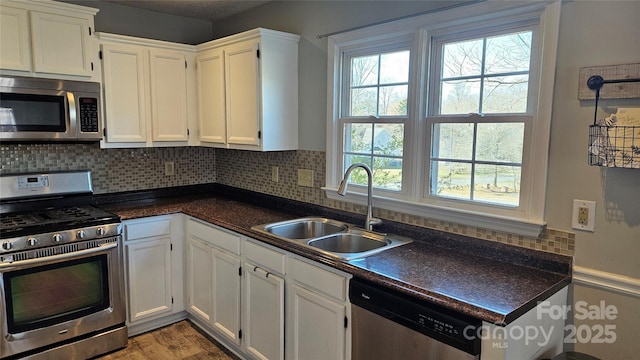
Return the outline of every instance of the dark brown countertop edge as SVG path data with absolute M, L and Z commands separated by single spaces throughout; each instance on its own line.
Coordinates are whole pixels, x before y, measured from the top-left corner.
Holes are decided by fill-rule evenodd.
M 301 216 L 322 216 L 357 224 L 364 221 L 364 216 L 305 203 L 218 184 L 203 184 L 192 186 L 100 195 L 94 197 L 96 205 L 107 208 L 123 208 L 132 207 L 135 211 L 117 211 L 116 214 L 123 216 L 123 220 L 174 213 L 183 213 L 256 239 L 343 271 L 404 293 L 500 326 L 505 326 L 536 306 L 538 302 L 547 298 L 571 282 L 572 257 L 552 254 L 430 229 L 384 220 L 384 227 L 377 227 L 377 231 L 393 233 L 410 237 L 417 241 L 424 241 L 456 251 L 477 255 L 491 259 L 563 275 L 559 281 L 515 310 L 505 315 L 421 288 L 414 288 L 410 284 L 369 271 L 339 260 L 323 256 L 302 246 L 290 243 L 226 221 L 206 216 L 188 207 L 193 201 L 209 197 L 213 198 L 222 197 L 263 207 L 268 203 L 270 210 L 282 211 L 284 218 L 293 218 Z

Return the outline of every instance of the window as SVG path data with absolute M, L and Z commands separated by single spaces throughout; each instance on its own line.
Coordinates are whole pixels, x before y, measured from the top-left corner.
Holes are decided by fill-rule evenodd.
M 475 4 L 329 37 L 329 85 L 334 94 L 329 99 L 327 150 L 327 196 L 336 199 L 364 203 L 366 175 L 355 170 L 349 179 L 353 185 L 345 198 L 337 197 L 335 190 L 347 167 L 356 162 L 367 163 L 373 170 L 374 206 L 435 219 L 537 237 L 543 227 L 544 198 L 552 96 L 560 2 L 488 2 Z
M 429 117 L 429 124 L 432 128 L 431 138 L 429 195 L 513 207 L 518 207 L 520 203 L 521 175 L 525 123 L 531 121 L 529 106 L 530 62 L 534 29 L 518 30 L 511 29 L 505 33 L 489 36 L 468 39 L 435 41 L 433 53 L 437 56 L 432 71 L 437 88 L 431 101 L 433 116 Z
M 344 72 L 345 80 L 343 115 L 341 120 L 343 131 L 343 171 L 354 163 L 365 163 L 372 169 L 374 187 L 399 192 L 402 188 L 402 177 L 404 130 L 404 123 L 407 118 L 407 101 L 409 78 L 409 50 L 401 50 L 362 55 L 345 55 L 344 63 L 347 68 Z M 366 175 L 362 169 L 357 169 L 349 179 L 352 184 L 367 185 Z

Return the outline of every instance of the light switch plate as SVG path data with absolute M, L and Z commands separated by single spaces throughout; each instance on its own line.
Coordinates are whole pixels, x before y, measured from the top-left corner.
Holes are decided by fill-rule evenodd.
M 309 187 L 313 187 L 313 170 L 307 169 L 298 169 L 298 185 L 300 186 Z
M 175 175 L 175 169 L 174 162 L 172 161 L 168 161 L 164 163 L 165 171 L 165 176 L 171 176 Z
M 573 200 L 572 223 L 572 228 L 574 229 L 587 231 L 594 232 L 595 215 L 596 207 L 596 203 L 593 201 L 579 200 L 575 199 Z
M 279 170 L 278 166 L 272 166 L 271 169 L 271 181 L 277 183 L 279 180 Z

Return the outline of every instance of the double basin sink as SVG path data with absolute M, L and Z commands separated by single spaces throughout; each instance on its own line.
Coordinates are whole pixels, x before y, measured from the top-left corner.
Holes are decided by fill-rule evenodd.
M 400 236 L 383 234 L 358 228 L 350 224 L 330 219 L 318 217 L 307 217 L 287 221 L 253 226 L 252 229 L 278 238 L 305 246 L 320 253 L 346 261 L 364 257 L 395 247 L 412 242 L 409 238 Z

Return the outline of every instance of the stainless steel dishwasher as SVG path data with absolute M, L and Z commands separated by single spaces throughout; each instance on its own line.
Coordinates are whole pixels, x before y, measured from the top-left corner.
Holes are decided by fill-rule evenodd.
M 441 360 L 480 359 L 480 340 L 476 335 L 482 321 L 419 300 L 385 287 L 354 277 L 350 282 L 349 294 L 352 307 L 352 360 L 399 359 Z

